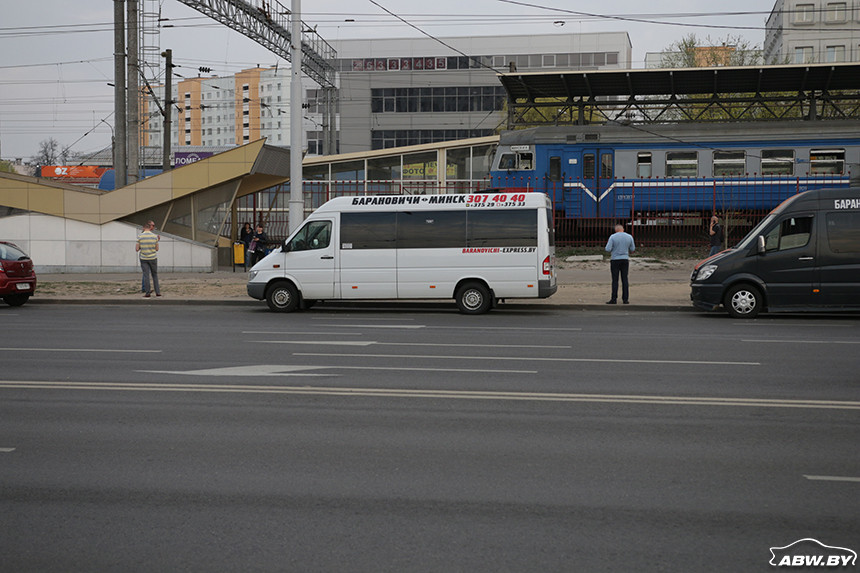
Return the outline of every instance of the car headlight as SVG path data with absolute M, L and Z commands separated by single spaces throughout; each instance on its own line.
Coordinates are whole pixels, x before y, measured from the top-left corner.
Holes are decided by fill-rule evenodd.
M 716 265 L 706 265 L 699 269 L 695 279 L 698 281 L 702 281 L 707 279 L 717 270 L 718 266 Z
M 249 272 L 249 281 L 253 281 L 254 279 L 257 275 L 259 271 L 253 270 Z

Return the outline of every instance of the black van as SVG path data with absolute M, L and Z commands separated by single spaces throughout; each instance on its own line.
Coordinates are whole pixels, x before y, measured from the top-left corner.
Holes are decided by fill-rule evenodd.
M 860 310 L 860 187 L 846 189 L 826 189 L 802 192 L 784 201 L 734 247 L 697 263 L 691 277 L 691 299 L 694 306 L 707 310 L 714 310 L 722 304 L 731 316 L 738 318 L 752 318 L 762 311 L 776 312 Z

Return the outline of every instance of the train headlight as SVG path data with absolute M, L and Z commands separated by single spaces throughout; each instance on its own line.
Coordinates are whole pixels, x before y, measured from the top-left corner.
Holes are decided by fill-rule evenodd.
M 696 281 L 703 281 L 709 278 L 717 270 L 718 266 L 716 265 L 707 265 L 700 268 L 696 276 Z

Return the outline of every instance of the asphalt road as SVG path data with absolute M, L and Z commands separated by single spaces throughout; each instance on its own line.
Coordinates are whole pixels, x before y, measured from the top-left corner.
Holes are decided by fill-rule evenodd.
M 774 315 L 752 321 L 735 321 L 721 314 L 532 309 L 465 317 L 446 307 L 426 311 L 368 308 L 278 315 L 262 309 L 227 306 L 35 306 L 0 307 L 0 493 L 1 571 L 770 571 L 771 550 L 805 538 L 860 551 L 860 359 L 860 317 Z

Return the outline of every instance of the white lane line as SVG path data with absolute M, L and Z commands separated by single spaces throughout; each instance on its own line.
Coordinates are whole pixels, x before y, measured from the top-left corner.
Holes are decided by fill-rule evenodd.
M 401 355 L 379 354 L 343 354 L 321 353 L 293 353 L 294 356 L 333 357 L 353 358 L 357 357 L 366 358 L 397 358 L 420 359 L 465 360 L 488 360 L 495 361 L 506 360 L 548 362 L 579 362 L 612 363 L 655 364 L 711 365 L 758 366 L 759 362 L 706 361 L 626 359 L 573 358 L 527 357 L 494 356 L 444 355 Z
M 433 372 L 497 373 L 502 374 L 537 374 L 537 370 L 483 369 L 446 368 L 392 367 L 352 366 L 317 366 L 253 365 L 251 366 L 243 366 L 181 371 L 151 370 L 140 370 L 136 372 L 149 373 L 217 377 L 222 376 L 268 377 L 289 376 L 340 376 L 336 374 L 311 374 L 303 373 L 304 370 L 355 370 Z
M 379 329 L 422 329 L 427 327 L 424 325 L 385 325 L 363 324 L 328 324 L 323 326 L 337 328 L 366 328 L 370 329 L 374 328 Z
M 523 345 L 485 344 L 461 343 L 413 343 L 391 342 L 369 341 L 331 341 L 327 340 L 311 341 L 277 340 L 262 340 L 254 343 L 281 344 L 316 345 L 355 346 L 368 346 L 372 345 L 387 346 L 407 346 L 430 347 L 458 347 L 479 348 L 512 348 L 535 349 L 571 349 L 571 346 Z
M 269 335 L 278 335 L 291 336 L 300 335 L 323 336 L 361 336 L 361 333 L 354 332 L 333 332 L 309 331 L 305 332 L 299 331 L 242 331 L 242 334 Z
M 358 317 L 354 318 L 346 317 L 338 317 L 338 320 L 351 320 L 374 321 L 414 321 L 416 318 L 400 317 Z M 332 320 L 332 316 L 325 317 L 320 316 L 316 317 L 310 317 L 314 320 Z
M 791 400 L 643 395 L 620 395 L 479 391 L 389 388 L 285 386 L 189 384 L 137 383 L 29 381 L 0 381 L 0 388 L 131 391 L 212 393 L 316 395 L 448 399 L 601 403 L 616 403 L 664 406 L 669 405 L 704 406 L 860 410 L 860 401 Z
M 137 350 L 109 349 L 96 349 L 74 348 L 25 348 L 0 347 L 0 351 L 33 352 L 65 352 L 88 353 L 161 353 L 163 350 Z
M 253 341 L 253 343 L 272 344 L 285 344 L 327 346 L 369 346 L 377 343 L 376 342 L 370 341 L 332 341 L 328 340 L 310 341 L 275 340 L 274 340 L 264 340 L 260 341 Z
M 742 342 L 755 343 L 778 343 L 783 344 L 788 343 L 811 344 L 860 344 L 860 341 L 842 341 L 836 340 L 832 341 L 826 340 L 788 340 L 766 339 L 743 339 Z
M 776 322 L 763 321 L 759 322 L 751 321 L 742 321 L 738 322 L 733 322 L 732 325 L 743 326 L 748 326 L 752 327 L 756 326 L 760 326 L 797 327 L 824 327 L 828 328 L 839 327 L 854 328 L 854 324 L 811 322 L 798 323 Z
M 4 447 L 0 447 L 0 453 L 9 453 L 14 452 L 16 448 Z
M 860 483 L 860 477 L 836 476 L 803 475 L 806 479 L 814 481 L 824 481 L 847 482 Z

